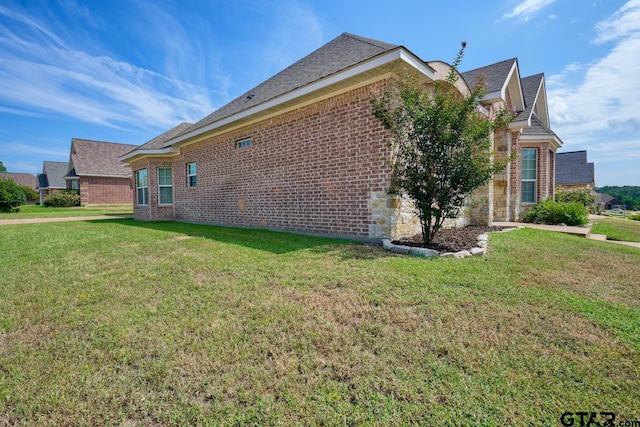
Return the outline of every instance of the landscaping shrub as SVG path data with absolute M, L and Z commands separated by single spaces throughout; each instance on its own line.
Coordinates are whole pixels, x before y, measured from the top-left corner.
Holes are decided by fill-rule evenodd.
M 39 199 L 39 194 L 37 191 L 30 187 L 26 186 L 20 186 L 20 187 L 25 194 L 26 198 L 26 203 L 36 203 Z
M 0 212 L 16 212 L 19 210 L 19 206 L 26 203 L 26 196 L 23 190 L 13 180 L 9 179 L 0 178 Z
M 45 198 L 42 204 L 47 207 L 67 207 L 80 206 L 80 196 L 73 190 L 69 190 L 65 191 L 57 192 Z
M 637 221 L 640 221 L 640 213 L 637 213 L 637 214 L 629 216 L 629 219 Z
M 585 225 L 588 220 L 588 212 L 585 206 L 579 202 L 563 203 L 554 201 L 549 199 L 542 202 L 536 205 L 525 213 L 524 222 L 555 225 L 556 224 L 565 224 L 571 226 L 576 226 Z

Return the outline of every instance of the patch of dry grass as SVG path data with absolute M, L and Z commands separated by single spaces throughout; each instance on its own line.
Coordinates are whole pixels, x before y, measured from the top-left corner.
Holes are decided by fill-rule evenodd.
M 639 419 L 640 373 L 640 250 L 530 229 L 492 234 L 488 258 L 427 260 L 389 254 L 377 248 L 340 241 L 251 230 L 240 230 L 172 223 L 144 224 L 124 220 L 93 223 L 22 225 L 0 229 L 0 341 L 0 422 L 48 425 L 148 425 L 181 424 L 264 425 L 409 424 L 432 425 L 557 425 L 563 411 L 608 410 L 616 412 L 619 419 Z

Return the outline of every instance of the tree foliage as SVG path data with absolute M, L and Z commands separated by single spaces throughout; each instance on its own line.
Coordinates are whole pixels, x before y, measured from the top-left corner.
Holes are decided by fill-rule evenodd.
M 513 112 L 506 110 L 495 111 L 489 118 L 478 102 L 486 93 L 486 86 L 481 79 L 468 94 L 463 94 L 454 86 L 458 78 L 457 68 L 462 59 L 466 45 L 464 41 L 445 81 L 436 81 L 427 85 L 420 83 L 417 77 L 411 75 L 394 84 L 382 95 L 372 101 L 374 114 L 391 132 L 390 144 L 393 158 L 389 160 L 393 173 L 392 192 L 405 194 L 413 200 L 421 223 L 424 243 L 429 243 L 441 228 L 446 218 L 457 217 L 467 197 L 475 190 L 489 182 L 493 175 L 503 170 L 510 159 L 499 162 L 493 161 L 492 133 L 513 119 Z
M 11 179 L 0 178 L 0 212 L 11 212 L 18 211 L 20 206 L 26 204 L 26 196 L 23 190 Z
M 2 161 L 0 161 L 0 172 L 6 172 L 7 170 L 7 169 L 4 165 Z
M 616 199 L 620 201 L 625 205 L 627 209 L 640 210 L 640 186 L 604 186 L 597 189 L 598 193 L 608 194 Z
M 556 202 L 566 203 L 577 202 L 582 204 L 589 209 L 589 208 L 593 206 L 595 202 L 595 196 L 591 194 L 591 191 L 587 189 L 582 189 L 578 190 L 565 191 L 561 190 L 556 191 L 555 198 Z

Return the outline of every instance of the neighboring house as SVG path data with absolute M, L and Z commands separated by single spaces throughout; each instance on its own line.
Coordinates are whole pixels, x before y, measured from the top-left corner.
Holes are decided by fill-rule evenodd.
M 131 185 L 131 169 L 120 162 L 119 157 L 129 152 L 137 146 L 132 145 L 73 138 L 71 142 L 70 157 L 65 178 L 67 182 L 65 187 L 79 191 L 81 205 L 112 204 L 132 204 Z
M 180 125 L 122 156 L 121 160 L 132 167 L 134 175 L 134 217 L 140 220 L 169 220 L 294 231 L 308 233 L 377 239 L 419 232 L 419 224 L 407 200 L 387 193 L 391 182 L 391 169 L 383 159 L 391 155 L 386 140 L 390 134 L 372 114 L 371 98 L 385 90 L 389 83 L 406 73 L 416 74 L 426 83 L 445 78 L 451 66 L 441 61 L 425 62 L 404 47 L 345 33 L 196 123 Z M 486 76 L 489 92 L 483 101 L 489 115 L 497 108 L 512 108 L 519 113 L 509 129 L 494 135 L 496 156 L 516 156 L 509 169 L 476 194 L 458 223 L 490 224 L 495 220 L 516 220 L 526 207 L 553 194 L 553 157 L 561 141 L 550 131 L 543 75 L 536 75 L 522 85 L 516 59 L 465 73 L 455 86 L 466 93 L 479 75 Z
M 9 179 L 13 180 L 15 182 L 19 185 L 28 187 L 33 189 L 37 189 L 37 177 L 29 173 L 0 172 L 0 178 Z
M 42 173 L 37 175 L 37 189 L 39 193 L 39 201 L 41 205 L 45 198 L 52 194 L 67 189 L 66 185 L 65 176 L 68 170 L 68 162 L 43 161 L 43 166 Z
M 594 163 L 587 162 L 587 150 L 559 153 L 557 154 L 556 171 L 556 187 L 561 190 L 568 191 L 584 189 L 593 190 L 595 187 L 595 182 Z
M 596 206 L 602 209 L 612 209 L 617 202 L 619 202 L 619 201 L 610 195 L 605 193 L 596 193 L 595 196 L 596 197 L 595 202 Z

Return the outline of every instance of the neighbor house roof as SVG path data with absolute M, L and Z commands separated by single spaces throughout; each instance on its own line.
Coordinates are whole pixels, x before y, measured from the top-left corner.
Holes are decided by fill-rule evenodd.
M 605 205 L 611 202 L 611 201 L 616 200 L 611 195 L 604 193 L 596 193 L 596 198 L 595 202 L 598 204 L 602 204 Z
M 38 175 L 38 188 L 42 189 L 51 188 L 66 188 L 66 182 L 64 178 L 68 170 L 68 162 L 43 161 L 43 172 Z
M 36 176 L 29 173 L 0 172 L 0 178 L 10 179 L 17 183 L 18 185 L 25 186 L 35 189 L 37 188 L 37 181 Z
M 380 54 L 399 47 L 399 46 L 347 33 L 343 34 L 257 86 L 251 89 L 232 101 L 191 126 L 187 132 L 200 128 L 264 102 L 323 78 Z
M 587 162 L 587 151 L 579 151 L 560 153 L 556 153 L 556 164 L 555 168 L 556 174 L 556 185 L 589 184 L 595 183 L 594 164 Z
M 138 147 L 134 145 L 72 138 L 71 151 L 69 166 L 67 177 L 84 176 L 128 177 L 131 173 L 130 168 L 126 167 L 119 161 L 119 157 Z

